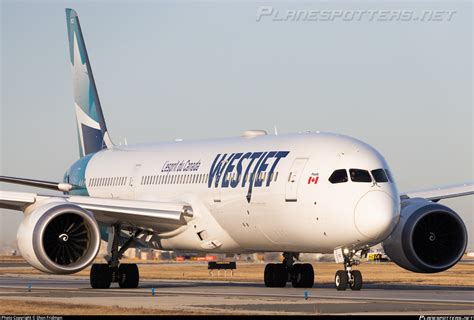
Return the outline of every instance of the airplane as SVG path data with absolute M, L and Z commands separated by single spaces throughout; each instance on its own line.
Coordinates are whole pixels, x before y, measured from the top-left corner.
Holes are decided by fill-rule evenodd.
M 436 273 L 449 269 L 461 259 L 466 249 L 468 236 L 465 224 L 457 213 L 439 202 L 444 199 L 474 194 L 474 182 L 447 187 L 404 193 L 399 193 L 388 164 L 380 152 L 368 144 L 351 137 L 334 133 L 314 132 L 269 135 L 263 130 L 247 130 L 238 137 L 197 141 L 176 141 L 137 145 L 117 145 L 112 142 L 107 129 L 77 13 L 72 9 L 66 9 L 66 17 L 73 82 L 80 158 L 68 168 L 62 181 L 56 182 L 1 176 L 0 181 L 59 191 L 58 195 L 46 195 L 39 193 L 0 191 L 0 207 L 23 212 L 24 216 L 17 234 L 17 245 L 25 260 L 38 270 L 53 274 L 73 274 L 91 265 L 90 284 L 92 288 L 105 289 L 117 282 L 120 288 L 136 288 L 139 284 L 139 271 L 136 264 L 119 263 L 125 251 L 132 247 L 212 253 L 283 252 L 282 263 L 268 263 L 265 268 L 263 281 L 266 287 L 285 287 L 288 283 L 297 288 L 309 288 L 314 286 L 314 270 L 311 264 L 298 262 L 301 253 L 333 253 L 337 262 L 344 266 L 335 273 L 334 283 L 337 290 L 360 290 L 363 284 L 362 273 L 354 268 L 371 246 L 381 243 L 387 255 L 399 266 L 417 273 Z M 106 263 L 93 263 L 99 251 L 101 239 L 107 241 Z

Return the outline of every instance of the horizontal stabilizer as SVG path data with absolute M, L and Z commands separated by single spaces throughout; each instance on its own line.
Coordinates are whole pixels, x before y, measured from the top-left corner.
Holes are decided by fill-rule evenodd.
M 24 185 L 32 187 L 42 188 L 51 190 L 67 192 L 75 188 L 75 186 L 66 183 L 52 182 L 39 180 L 20 178 L 16 177 L 0 176 L 0 182 L 10 183 Z

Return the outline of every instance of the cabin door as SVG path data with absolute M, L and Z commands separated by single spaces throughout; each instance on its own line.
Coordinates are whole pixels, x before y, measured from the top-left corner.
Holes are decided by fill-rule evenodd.
M 296 158 L 293 163 L 289 174 L 286 187 L 285 198 L 286 202 L 297 202 L 297 194 L 299 182 L 304 168 L 307 162 L 308 158 Z

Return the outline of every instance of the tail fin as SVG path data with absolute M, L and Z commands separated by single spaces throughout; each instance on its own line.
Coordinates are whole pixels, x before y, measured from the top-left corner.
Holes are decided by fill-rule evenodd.
M 70 60 L 72 65 L 74 90 L 75 108 L 79 141 L 79 149 L 81 157 L 101 150 L 107 148 L 111 148 L 113 144 L 109 137 L 93 76 L 80 25 L 78 16 L 75 10 L 71 9 L 66 9 L 66 14 L 68 33 L 70 56 Z

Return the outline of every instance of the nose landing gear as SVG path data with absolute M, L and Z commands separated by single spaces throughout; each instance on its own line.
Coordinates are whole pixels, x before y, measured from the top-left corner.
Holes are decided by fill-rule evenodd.
M 282 263 L 276 264 L 267 264 L 264 274 L 264 282 L 266 287 L 285 287 L 287 282 L 291 282 L 294 288 L 311 288 L 314 284 L 314 271 L 311 264 L 295 264 L 295 259 L 298 259 L 299 255 L 298 253 L 293 253 L 285 252 L 283 255 L 284 259 Z
M 344 263 L 344 270 L 338 270 L 335 275 L 335 286 L 338 291 L 342 291 L 346 290 L 348 286 L 353 290 L 357 291 L 361 290 L 363 282 L 362 275 L 359 270 L 353 270 L 351 266 L 356 265 L 360 264 L 354 257 L 356 252 L 357 251 L 353 250 L 343 249 Z

